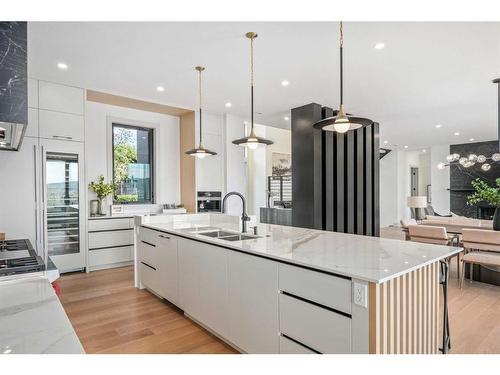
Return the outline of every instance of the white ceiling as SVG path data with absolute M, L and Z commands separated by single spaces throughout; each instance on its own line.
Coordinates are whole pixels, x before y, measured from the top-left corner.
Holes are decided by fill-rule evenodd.
M 29 22 L 29 76 L 192 109 L 197 106 L 197 78 L 194 65 L 205 65 L 204 106 L 209 111 L 247 116 L 249 111 L 249 42 L 243 35 L 249 30 L 260 34 L 255 43 L 255 81 L 257 122 L 280 127 L 289 127 L 289 123 L 283 119 L 291 108 L 312 102 L 335 107 L 338 103 L 338 22 L 237 22 L 233 23 L 137 22 L 62 22 Z M 500 76 L 500 23 L 397 23 L 345 22 L 344 99 L 347 111 L 379 122 L 382 140 L 389 140 L 387 147 L 409 145 L 410 150 L 441 143 L 463 143 L 473 137 L 476 141 L 497 139 L 497 90 L 491 80 Z M 60 60 L 68 64 L 69 70 L 61 71 L 55 66 Z M 385 48 L 379 51 L 373 48 L 376 42 L 385 42 Z M 155 90 L 159 84 L 166 88 L 161 94 Z M 282 88 L 281 81 L 287 79 L 291 84 Z M 234 105 L 227 110 L 224 105 L 228 100 Z M 461 136 L 452 135 L 457 130 Z M 435 124 L 443 124 L 439 130 Z

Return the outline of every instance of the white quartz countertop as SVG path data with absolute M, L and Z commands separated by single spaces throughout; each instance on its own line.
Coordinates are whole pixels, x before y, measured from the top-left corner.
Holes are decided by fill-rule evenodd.
M 82 354 L 84 350 L 60 302 L 48 280 L 44 277 L 26 277 L 28 278 L 0 282 L 0 354 L 16 353 L 37 354 L 43 353 L 64 354 Z
M 153 229 L 233 249 L 315 269 L 370 282 L 381 283 L 402 275 L 460 252 L 460 248 L 373 237 L 347 234 L 294 227 L 266 224 L 258 224 L 259 238 L 249 240 L 232 242 L 205 236 L 192 230 L 206 226 L 222 228 L 228 230 L 238 230 L 236 225 L 228 223 L 198 220 L 193 220 L 195 214 L 179 221 L 173 220 L 169 222 L 142 222 L 142 226 Z

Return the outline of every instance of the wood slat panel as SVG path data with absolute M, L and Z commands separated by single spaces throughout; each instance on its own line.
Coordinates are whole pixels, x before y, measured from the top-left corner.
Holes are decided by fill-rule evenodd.
M 385 354 L 434 354 L 438 352 L 439 282 L 439 261 L 432 264 L 381 284 L 370 284 L 369 289 L 369 344 L 370 353 Z

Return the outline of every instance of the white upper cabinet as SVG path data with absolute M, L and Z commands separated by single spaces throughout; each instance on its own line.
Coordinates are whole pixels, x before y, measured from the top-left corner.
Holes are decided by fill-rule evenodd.
M 38 91 L 38 80 L 37 80 L 30 78 L 28 80 L 28 107 L 31 108 L 38 108 L 38 96 L 39 98 Z
M 38 137 L 39 135 L 39 124 L 38 113 L 38 109 L 34 108 L 28 107 L 28 125 L 26 129 L 25 136 L 30 137 Z
M 39 109 L 39 137 L 44 138 L 77 141 L 84 142 L 84 117 L 78 115 Z
M 74 114 L 82 116 L 84 115 L 84 89 L 62 85 L 43 81 L 39 81 L 38 87 L 39 93 L 39 108 L 47 110 Z

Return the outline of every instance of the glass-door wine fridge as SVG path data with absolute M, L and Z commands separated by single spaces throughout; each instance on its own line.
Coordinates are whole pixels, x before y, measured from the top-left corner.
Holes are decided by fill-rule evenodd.
M 76 142 L 49 140 L 44 140 L 42 144 L 43 168 L 43 205 L 42 209 L 44 226 L 43 230 L 45 254 L 49 256 L 61 272 L 66 272 L 80 270 L 85 268 L 85 262 L 84 251 L 85 247 L 84 212 L 84 197 L 83 144 Z

